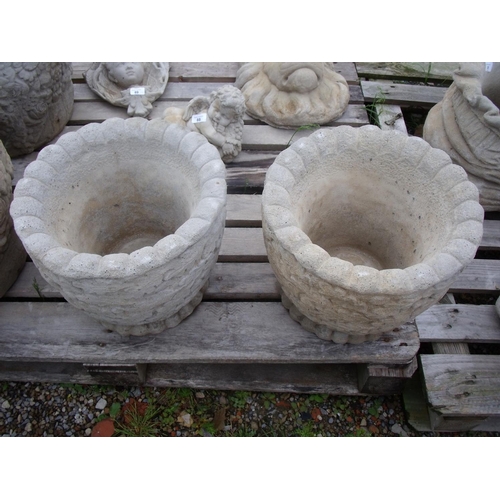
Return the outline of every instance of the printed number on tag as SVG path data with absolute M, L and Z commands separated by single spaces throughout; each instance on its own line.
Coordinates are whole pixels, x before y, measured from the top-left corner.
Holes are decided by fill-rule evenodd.
M 493 68 L 493 62 L 485 62 L 485 71 L 487 72 L 491 72 Z
M 130 91 L 130 95 L 145 95 L 145 88 L 143 87 L 134 87 L 129 89 Z
M 201 114 L 196 114 L 192 116 L 192 123 L 200 123 L 205 122 L 207 118 L 207 114 L 205 113 L 199 113 Z

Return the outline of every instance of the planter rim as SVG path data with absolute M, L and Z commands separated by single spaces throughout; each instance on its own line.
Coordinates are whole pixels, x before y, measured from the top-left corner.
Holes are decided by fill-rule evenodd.
M 484 212 L 478 201 L 478 191 L 475 185 L 469 181 L 463 168 L 452 163 L 450 157 L 443 151 L 433 148 L 424 140 L 395 131 L 384 131 L 375 126 L 367 125 L 359 128 L 343 126 L 316 131 L 308 137 L 298 140 L 278 156 L 267 172 L 262 204 L 263 223 L 275 236 L 284 250 L 292 254 L 303 268 L 325 282 L 364 294 L 378 294 L 397 295 L 436 287 L 453 280 L 474 257 L 482 237 Z M 387 141 L 385 153 L 395 141 L 394 147 L 415 147 L 422 152 L 419 165 L 427 158 L 427 165 L 432 164 L 433 181 L 446 192 L 461 184 L 461 189 L 451 209 L 450 217 L 456 221 L 456 226 L 451 236 L 442 249 L 422 262 L 402 269 L 398 268 L 379 270 L 361 265 L 356 265 L 336 257 L 331 257 L 328 252 L 314 243 L 299 226 L 293 210 L 294 202 L 289 191 L 294 185 L 297 172 L 307 172 L 307 167 L 303 160 L 303 151 L 310 152 L 314 147 L 320 156 L 329 149 L 328 137 L 338 138 L 344 150 L 347 144 L 357 144 L 361 140 L 377 140 L 382 137 L 388 138 L 392 135 L 399 140 Z
M 39 154 L 38 158 L 27 166 L 23 178 L 17 184 L 10 210 L 17 232 L 30 255 L 41 261 L 45 267 L 55 274 L 78 278 L 99 278 L 122 279 L 159 267 L 165 262 L 178 256 L 199 241 L 210 228 L 211 224 L 225 207 L 226 193 L 225 167 L 216 148 L 199 133 L 188 131 L 174 124 L 169 124 L 159 119 L 149 120 L 137 117 L 127 119 L 112 118 L 100 123 L 88 124 L 76 131 L 66 133 L 53 145 L 46 146 Z M 112 253 L 105 255 L 73 251 L 61 245 L 47 228 L 47 218 L 41 201 L 53 192 L 57 192 L 59 184 L 56 174 L 54 185 L 48 185 L 44 179 L 43 171 L 47 172 L 49 166 L 56 173 L 64 167 L 64 160 L 68 158 L 77 162 L 78 148 L 71 144 L 76 137 L 79 145 L 125 141 L 132 138 L 149 141 L 163 147 L 181 147 L 186 152 L 186 161 L 194 161 L 200 178 L 200 199 L 189 218 L 173 233 L 162 238 L 153 246 L 146 246 L 131 253 Z M 198 157 L 202 149 L 201 162 Z

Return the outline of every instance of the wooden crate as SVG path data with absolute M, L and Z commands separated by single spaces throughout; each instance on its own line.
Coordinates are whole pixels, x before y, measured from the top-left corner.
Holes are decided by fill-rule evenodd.
M 292 320 L 280 303 L 276 280 L 267 260 L 261 226 L 260 194 L 267 168 L 289 143 L 312 132 L 275 129 L 246 116 L 242 153 L 227 166 L 228 202 L 226 226 L 221 252 L 202 303 L 193 314 L 177 327 L 157 335 L 127 338 L 106 330 L 96 322 L 71 306 L 42 278 L 32 263 L 28 262 L 22 274 L 0 303 L 0 378 L 6 380 L 26 380 L 89 383 L 136 384 L 159 386 L 185 386 L 203 388 L 263 390 L 342 394 L 399 393 L 415 371 L 419 341 L 414 323 L 405 325 L 377 341 L 359 345 L 338 345 L 320 340 Z M 169 83 L 163 96 L 154 103 L 150 118 L 159 118 L 168 106 L 184 106 L 194 96 L 208 93 L 226 83 L 234 82 L 238 65 L 234 63 L 171 63 Z M 75 103 L 73 114 L 63 133 L 116 116 L 126 118 L 125 109 L 115 107 L 101 100 L 88 89 L 81 76 L 89 63 L 75 63 L 74 67 Z M 369 123 L 361 90 L 353 63 L 336 63 L 336 70 L 342 73 L 350 83 L 351 97 L 346 113 L 331 126 L 345 125 L 360 126 Z M 14 185 L 22 176 L 26 165 L 37 157 L 35 153 L 14 160 L 15 174 Z
M 419 431 L 457 432 L 470 430 L 483 431 L 500 431 L 500 355 L 492 354 L 500 351 L 496 346 L 500 343 L 500 320 L 491 302 L 500 294 L 500 213 L 486 213 L 483 238 L 477 257 L 456 280 L 444 302 L 431 308 L 415 319 L 422 347 L 419 357 L 419 369 L 404 391 L 405 408 L 409 414 L 409 423 Z M 448 85 L 452 80 L 452 71 L 458 67 L 456 63 L 392 63 L 356 63 L 366 103 L 377 103 L 381 128 L 407 131 L 403 116 L 405 108 L 416 106 L 428 110 L 442 99 Z M 457 294 L 467 294 L 467 299 L 478 304 L 456 303 L 456 299 L 465 300 Z M 490 344 L 490 349 L 480 349 L 481 344 Z M 479 304 L 489 302 L 488 306 Z

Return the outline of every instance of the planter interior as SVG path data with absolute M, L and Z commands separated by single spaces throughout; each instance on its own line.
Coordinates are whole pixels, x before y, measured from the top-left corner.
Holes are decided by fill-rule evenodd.
M 368 126 L 357 129 L 346 127 L 319 131 L 281 153 L 267 173 L 263 198 L 263 228 L 270 262 L 280 282 L 285 306 L 291 309 L 292 316 L 322 338 L 342 343 L 372 340 L 410 320 L 439 300 L 465 265 L 473 259 L 482 234 L 483 210 L 477 202 L 477 190 L 461 167 L 451 164 L 450 158 L 441 151 L 432 149 L 423 141 L 395 132 L 383 132 L 375 127 Z

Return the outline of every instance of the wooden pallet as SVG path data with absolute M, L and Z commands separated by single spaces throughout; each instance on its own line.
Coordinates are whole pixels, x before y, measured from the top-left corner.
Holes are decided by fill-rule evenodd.
M 476 344 L 500 344 L 500 320 L 493 305 L 456 304 L 454 294 L 464 293 L 480 302 L 481 295 L 499 296 L 500 289 L 500 213 L 488 213 L 484 222 L 484 233 L 480 248 L 479 257 L 487 255 L 483 251 L 487 251 L 489 259 L 477 258 L 470 264 L 454 283 L 444 303 L 431 308 L 416 319 L 422 352 L 419 356 L 419 370 L 407 385 L 404 393 L 405 407 L 409 415 L 409 423 L 419 431 L 457 432 L 470 430 L 483 431 L 500 431 L 500 356 L 491 354 L 471 354 L 471 347 Z M 403 116 L 405 108 L 416 106 L 428 110 L 442 99 L 448 85 L 452 80 L 452 72 L 458 67 L 457 63 L 435 63 L 429 67 L 428 63 L 356 63 L 357 68 L 366 102 L 376 103 L 381 127 L 407 132 Z
M 246 115 L 242 152 L 227 168 L 228 190 L 228 211 L 222 248 L 202 303 L 191 316 L 175 328 L 155 336 L 126 338 L 106 330 L 95 321 L 65 302 L 58 292 L 44 281 L 32 263 L 28 262 L 22 274 L 0 303 L 0 378 L 6 380 L 30 380 L 88 383 L 136 384 L 160 386 L 184 386 L 205 388 L 316 392 L 339 394 L 399 393 L 415 371 L 419 341 L 414 323 L 408 324 L 374 342 L 358 345 L 338 345 L 320 340 L 293 321 L 280 303 L 276 280 L 267 260 L 261 226 L 260 194 L 267 169 L 288 143 L 312 132 L 275 129 Z M 169 83 L 163 96 L 155 104 L 150 118 L 159 118 L 167 106 L 184 106 L 194 96 L 208 93 L 222 85 L 234 81 L 238 66 L 234 63 L 171 63 Z M 89 63 L 78 63 L 74 65 L 75 103 L 73 114 L 63 133 L 116 116 L 126 118 L 125 110 L 102 101 L 88 89 L 81 76 Z M 347 112 L 331 126 L 345 125 L 360 126 L 369 123 L 354 64 L 342 63 L 335 66 L 349 81 L 351 97 Z M 35 153 L 14 160 L 15 174 L 14 185 L 22 176 L 26 165 L 37 157 Z

